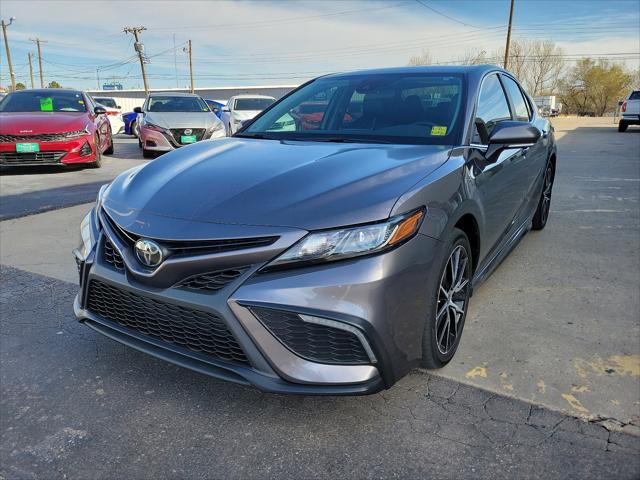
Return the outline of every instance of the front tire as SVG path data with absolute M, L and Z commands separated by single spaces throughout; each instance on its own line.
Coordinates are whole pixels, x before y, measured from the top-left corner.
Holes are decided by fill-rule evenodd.
M 628 123 L 624 121 L 621 120 L 618 125 L 618 132 L 622 132 L 621 133 L 626 131 L 628 127 Z
M 545 171 L 543 190 L 535 213 L 532 222 L 532 230 L 541 230 L 545 228 L 549 216 L 552 191 L 555 173 L 554 164 L 550 161 L 548 161 Z
M 94 137 L 95 151 L 96 149 L 95 156 L 95 160 L 88 165 L 92 168 L 100 168 L 102 165 L 102 152 L 100 151 L 100 147 L 99 138 L 97 134 Z
M 130 132 L 133 137 L 139 137 L 137 122 L 135 121 L 130 124 Z
M 447 245 L 441 258 L 437 269 L 438 275 L 429 294 L 430 306 L 428 310 L 423 337 L 423 349 L 422 364 L 425 368 L 434 369 L 444 367 L 453 357 L 458 348 L 466 317 L 471 289 L 472 271 L 473 262 L 469 240 L 464 232 L 455 228 L 443 244 Z
M 108 148 L 104 151 L 104 154 L 108 155 L 112 155 L 114 152 L 114 146 L 113 135 L 111 131 L 110 130 L 109 135 L 110 143 Z
M 143 152 L 143 158 L 148 159 L 154 158 L 155 156 L 155 152 L 151 150 L 145 149 L 144 146 L 142 150 Z

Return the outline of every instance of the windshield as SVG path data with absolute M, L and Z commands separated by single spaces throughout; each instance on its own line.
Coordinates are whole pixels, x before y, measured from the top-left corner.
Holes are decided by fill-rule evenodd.
M 445 145 L 457 143 L 462 122 L 461 101 L 463 94 L 463 79 L 461 75 L 412 73 L 404 74 L 355 75 L 321 78 L 303 87 L 266 112 L 241 132 L 239 136 L 258 136 L 269 138 L 300 140 L 349 141 Z
M 147 110 L 149 112 L 210 112 L 210 109 L 204 101 L 198 97 L 176 96 L 154 96 L 149 98 Z
M 262 111 L 271 105 L 276 101 L 274 99 L 266 98 L 240 98 L 235 100 L 235 105 L 234 110 L 258 111 Z
M 115 109 L 118 108 L 116 103 L 114 99 L 110 98 L 100 97 L 93 97 L 94 101 L 106 107 Z
M 0 112 L 86 112 L 86 105 L 82 93 L 78 92 L 52 90 L 50 91 L 25 91 L 13 92 L 9 94 L 0 101 Z

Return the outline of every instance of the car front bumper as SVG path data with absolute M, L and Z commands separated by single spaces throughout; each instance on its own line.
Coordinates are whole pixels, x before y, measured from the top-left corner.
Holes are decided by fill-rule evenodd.
M 0 143 L 0 166 L 28 166 L 51 165 L 70 165 L 94 162 L 96 157 L 96 148 L 92 135 L 86 135 L 69 140 L 46 142 L 32 142 L 25 140 L 28 143 L 39 143 L 39 151 L 31 153 L 18 153 L 16 150 L 16 142 Z
M 369 394 L 390 386 L 420 363 L 423 327 L 430 279 L 428 272 L 439 245 L 436 240 L 420 235 L 394 250 L 383 254 L 329 264 L 264 273 L 260 270 L 276 251 L 281 251 L 305 233 L 288 231 L 266 253 L 254 250 L 187 259 L 169 266 L 184 277 L 187 273 L 186 268 L 208 269 L 197 262 L 223 263 L 247 266 L 243 274 L 216 292 L 187 291 L 168 280 L 162 285 L 147 277 L 125 245 L 113 236 L 113 232 L 108 226 L 99 236 L 96 247 L 84 261 L 79 261 L 81 290 L 74 304 L 76 316 L 93 329 L 115 340 L 170 362 L 219 378 L 243 384 L 250 384 L 264 391 L 307 394 L 346 395 Z M 148 330 L 130 327 L 119 322 L 122 311 L 109 318 L 113 302 L 99 312 L 94 308 L 96 282 L 122 293 L 124 299 L 135 298 L 173 316 L 162 321 L 177 321 L 179 309 L 213 315 L 223 323 L 246 356 L 246 363 L 229 361 L 188 348 L 160 336 L 147 334 Z M 302 355 L 270 328 L 256 311 L 261 309 L 285 315 L 320 319 L 356 332 L 373 356 L 369 361 L 357 363 L 321 362 Z M 118 271 L 105 261 L 104 251 L 106 239 L 122 252 L 124 267 Z M 135 304 L 136 312 L 146 307 Z M 171 330 L 171 325 L 164 323 L 163 328 Z
M 160 131 L 146 127 L 142 124 L 139 128 L 139 138 L 143 147 L 147 150 L 162 152 L 167 152 L 189 144 L 180 144 L 174 139 L 170 131 Z M 226 135 L 224 128 L 222 128 L 213 132 L 210 137 L 203 138 L 201 141 L 220 138 L 224 138 Z

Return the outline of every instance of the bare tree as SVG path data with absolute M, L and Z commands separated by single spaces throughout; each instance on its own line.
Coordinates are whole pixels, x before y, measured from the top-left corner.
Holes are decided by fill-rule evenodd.
M 417 55 L 411 57 L 409 61 L 409 66 L 414 66 L 429 65 L 433 64 L 433 59 L 431 53 L 427 50 L 423 50 L 421 54 Z
M 475 65 L 489 63 L 489 59 L 485 50 L 479 49 L 473 50 L 467 50 L 463 56 L 459 57 L 459 63 L 466 65 Z
M 558 83 L 562 75 L 565 63 L 563 58 L 564 52 L 561 47 L 556 46 L 554 42 L 549 40 L 543 41 L 532 41 L 529 46 L 527 58 L 528 65 L 526 69 L 525 84 L 531 95 L 538 95 L 551 93 L 558 87 Z
M 525 39 L 520 39 L 511 41 L 510 48 L 509 59 L 507 64 L 507 68 L 519 81 L 524 83 L 528 75 L 530 62 L 528 61 L 529 53 L 531 49 L 531 42 Z M 503 64 L 504 62 L 504 48 L 503 48 L 495 52 L 496 63 Z

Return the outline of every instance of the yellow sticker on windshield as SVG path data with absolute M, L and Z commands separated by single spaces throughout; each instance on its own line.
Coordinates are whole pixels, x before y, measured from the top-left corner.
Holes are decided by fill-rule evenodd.
M 40 98 L 40 110 L 43 111 L 53 111 L 53 101 L 51 97 L 47 97 L 45 98 Z
M 431 133 L 432 136 L 442 136 L 446 135 L 447 130 L 447 126 L 432 126 Z

